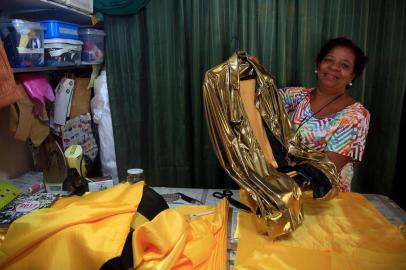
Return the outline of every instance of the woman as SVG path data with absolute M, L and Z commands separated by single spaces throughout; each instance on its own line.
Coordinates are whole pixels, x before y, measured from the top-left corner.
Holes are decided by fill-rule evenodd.
M 345 38 L 336 38 L 328 41 L 321 49 L 317 57 L 317 67 L 315 71 L 317 78 L 316 88 L 290 87 L 279 90 L 284 102 L 285 107 L 291 118 L 292 123 L 297 132 L 302 136 L 302 142 L 312 148 L 325 152 L 329 159 L 335 164 L 340 176 L 340 181 L 339 185 L 340 191 L 351 191 L 351 181 L 353 177 L 353 163 L 361 161 L 365 147 L 369 124 L 370 115 L 367 109 L 347 94 L 346 89 L 352 86 L 353 81 L 362 73 L 367 59 L 362 50 L 350 40 Z M 257 61 L 255 57 L 251 57 L 252 61 Z

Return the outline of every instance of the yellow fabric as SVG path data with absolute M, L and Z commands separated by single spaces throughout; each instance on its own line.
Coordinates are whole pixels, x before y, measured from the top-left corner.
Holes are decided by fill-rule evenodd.
M 255 86 L 256 82 L 255 78 L 250 80 L 244 80 L 240 81 L 240 93 L 242 102 L 250 125 L 252 129 L 254 135 L 263 153 L 265 160 L 270 163 L 273 167 L 278 168 L 278 165 L 276 161 L 269 141 L 265 130 L 263 124 L 261 116 L 256 106 L 255 101 Z
M 174 209 L 168 209 L 162 212 L 151 221 L 143 224 L 133 233 L 134 260 L 137 264 L 137 270 L 142 269 L 154 269 L 161 270 L 165 269 L 180 270 L 187 270 L 191 269 L 198 270 L 208 269 L 213 270 L 225 270 L 227 262 L 227 231 L 228 209 L 228 202 L 224 198 L 216 207 L 208 206 L 185 206 Z M 195 217 L 191 217 L 191 213 L 201 213 L 202 215 Z
M 389 223 L 362 195 L 354 193 L 340 193 L 337 199 L 329 201 L 321 201 L 313 200 L 309 194 L 305 194 L 304 205 L 305 219 L 303 223 L 294 233 L 280 240 L 272 242 L 265 236 L 256 234 L 253 218 L 241 211 L 239 215 L 239 223 L 238 232 L 239 240 L 234 270 L 263 269 L 309 269 L 314 270 L 325 269 L 406 269 L 406 240 L 397 227 Z M 246 202 L 246 194 L 241 194 L 242 198 Z
M 69 269 L 98 269 L 109 259 L 120 256 L 135 213 L 142 196 L 144 182 L 140 182 L 131 186 L 127 183 L 118 185 L 106 190 L 87 194 L 81 197 L 60 198 L 51 208 L 40 209 L 24 216 L 12 223 L 0 248 L 0 269 L 56 269 L 60 270 Z

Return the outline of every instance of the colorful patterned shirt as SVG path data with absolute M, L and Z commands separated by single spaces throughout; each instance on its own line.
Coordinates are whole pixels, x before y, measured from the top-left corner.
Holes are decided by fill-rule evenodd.
M 348 106 L 342 110 L 320 119 L 312 117 L 313 113 L 310 104 L 310 92 L 314 89 L 309 89 L 301 87 L 290 87 L 288 88 L 279 89 L 285 108 L 289 114 L 294 128 L 296 129 L 300 126 L 298 131 L 301 134 L 303 143 L 312 148 L 324 152 L 334 152 L 341 155 L 351 157 L 352 161 L 346 164 L 339 173 L 340 179 L 339 185 L 340 191 L 351 191 L 351 181 L 353 177 L 354 171 L 353 163 L 362 160 L 369 126 L 370 114 L 367 109 L 358 102 Z

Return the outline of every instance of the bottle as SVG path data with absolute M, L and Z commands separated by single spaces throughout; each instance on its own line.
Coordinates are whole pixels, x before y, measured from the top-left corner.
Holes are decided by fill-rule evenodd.
M 144 181 L 145 180 L 143 172 L 143 169 L 137 168 L 127 169 L 127 176 L 126 181 L 130 183 L 135 183 L 140 181 Z

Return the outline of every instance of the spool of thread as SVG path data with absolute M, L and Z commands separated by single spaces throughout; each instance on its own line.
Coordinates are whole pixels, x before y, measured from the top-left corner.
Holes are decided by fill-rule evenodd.
M 29 188 L 28 187 L 28 192 L 31 193 L 35 193 L 42 189 L 43 187 L 44 189 L 44 184 L 42 183 L 37 183 L 33 185 Z

